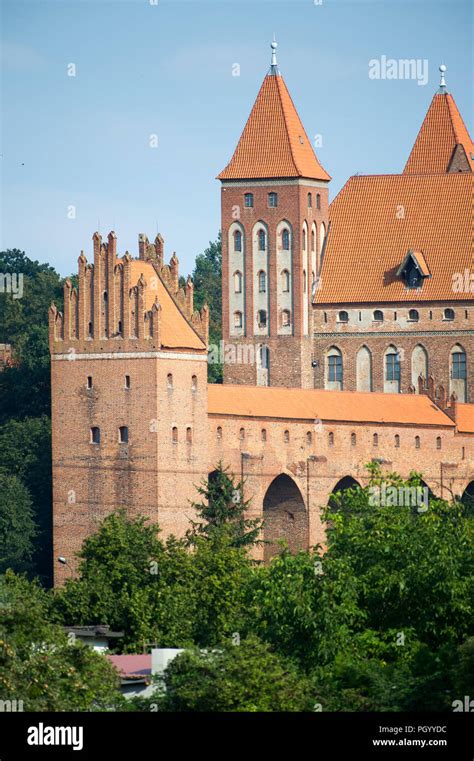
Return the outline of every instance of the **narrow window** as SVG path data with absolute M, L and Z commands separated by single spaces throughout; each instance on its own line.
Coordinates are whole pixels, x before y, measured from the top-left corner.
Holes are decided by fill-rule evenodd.
M 303 250 L 306 250 L 307 243 L 306 240 L 306 230 L 307 229 L 303 228 L 302 233 L 302 246 Z
M 266 291 L 266 275 L 264 271 L 260 271 L 258 275 L 258 280 L 259 292 L 261 293 L 265 293 Z
M 351 446 L 356 446 L 357 440 L 356 433 L 352 432 L 354 433 L 351 433 Z
M 282 291 L 285 292 L 289 292 L 290 288 L 290 275 L 289 271 L 285 269 L 281 272 L 282 278 Z
M 441 449 L 442 447 L 442 441 L 440 436 L 439 435 L 436 439 L 436 447 L 437 449 Z
M 465 352 L 461 351 L 456 351 L 452 353 L 452 360 L 451 375 L 452 379 L 462 380 L 466 380 L 466 356 Z
M 329 432 L 328 437 L 328 443 L 331 448 L 334 444 L 334 434 L 333 432 Z
M 245 439 L 245 429 L 243 428 L 241 428 L 239 432 L 239 437 L 241 441 Z
M 252 208 L 254 205 L 254 198 L 252 193 L 245 193 L 244 196 L 244 206 L 247 208 Z
M 399 448 L 400 446 L 400 437 L 397 433 L 394 438 L 394 444 L 396 448 Z
M 167 387 L 168 389 L 172 389 L 173 387 L 173 375 L 170 373 L 168 373 L 167 378 Z
M 415 436 L 415 448 L 419 449 L 421 445 L 420 438 L 419 436 Z
M 335 353 L 328 356 L 328 382 L 342 382 L 343 378 L 343 372 L 342 355 L 339 353 Z
M 321 209 L 321 198 L 320 194 L 316 194 L 316 209 L 319 210 Z
M 386 355 L 386 381 L 400 381 L 400 359 L 398 353 L 393 352 Z
M 130 375 L 125 375 L 125 389 L 129 389 L 131 388 L 131 384 Z
M 89 322 L 88 325 L 88 337 L 91 338 L 92 338 L 93 334 L 93 331 L 92 322 Z
M 291 323 L 291 315 L 289 310 L 283 310 L 282 313 L 282 327 L 289 327 Z
M 260 251 L 264 251 L 266 248 L 266 235 L 264 230 L 260 229 L 258 232 L 258 247 Z
M 268 203 L 269 207 L 274 208 L 276 208 L 278 204 L 278 197 L 277 193 L 273 192 L 272 192 L 268 194 Z
M 192 431 L 191 427 L 187 427 L 186 430 L 186 442 L 189 444 L 193 443 L 192 442 Z
M 261 328 L 266 328 L 267 324 L 267 314 L 265 310 L 259 310 L 257 314 L 257 319 L 258 327 Z
M 197 389 L 197 377 L 196 375 L 192 375 L 192 380 L 191 389 L 194 393 Z
M 290 246 L 290 241 L 289 230 L 285 228 L 284 228 L 282 232 L 282 249 L 285 250 L 289 250 Z
M 239 252 L 242 251 L 242 235 L 241 231 L 237 230 L 234 233 L 234 250 Z
M 236 311 L 235 313 L 234 311 L 234 327 L 237 328 L 242 328 L 242 314 L 240 311 Z
M 100 444 L 100 428 L 95 426 L 90 429 L 90 442 L 94 444 Z
M 172 442 L 173 444 L 177 444 L 178 442 L 178 429 L 175 425 L 173 428 L 172 426 Z
M 312 206 L 312 195 L 313 194 L 309 193 L 307 195 L 307 204 L 308 208 L 311 208 Z
M 311 445 L 312 443 L 312 434 L 309 430 L 306 434 L 306 441 L 307 445 Z
M 92 390 L 93 384 L 92 376 L 87 376 L 87 388 Z
M 242 291 L 242 274 L 239 270 L 234 273 L 234 289 L 235 293 L 241 293 Z
M 313 229 L 311 232 L 311 250 L 314 251 L 315 251 L 315 232 Z
M 290 431 L 286 430 L 284 432 L 284 441 L 285 443 L 289 443 L 290 437 L 289 432 Z
M 128 443 L 128 427 L 124 426 L 120 426 L 122 427 L 119 427 L 119 443 Z
M 267 440 L 267 433 L 266 429 L 262 429 L 261 432 L 261 438 L 262 442 L 266 442 Z
M 118 323 L 118 334 L 121 335 L 122 333 L 122 323 L 121 319 Z
M 223 439 L 222 438 L 222 427 L 220 426 L 218 426 L 216 430 L 216 438 L 219 440 Z
M 373 435 L 373 445 L 374 447 L 378 447 L 378 435 L 379 434 L 375 433 Z

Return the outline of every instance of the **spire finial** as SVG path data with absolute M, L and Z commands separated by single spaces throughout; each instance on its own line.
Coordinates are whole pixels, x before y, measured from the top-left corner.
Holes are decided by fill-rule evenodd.
M 273 74 L 277 74 L 279 73 L 276 55 L 276 50 L 278 46 L 276 41 L 275 34 L 273 36 L 273 40 L 271 44 L 272 54 L 271 58 L 271 62 L 270 73 Z
M 447 67 L 443 64 L 442 63 L 439 67 L 440 75 L 440 80 L 439 93 L 445 93 L 447 92 L 446 87 L 445 76 L 445 72 Z

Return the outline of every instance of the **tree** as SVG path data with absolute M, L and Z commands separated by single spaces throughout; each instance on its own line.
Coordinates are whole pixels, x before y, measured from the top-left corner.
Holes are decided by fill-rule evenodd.
M 268 644 L 261 642 L 255 637 L 249 637 L 238 644 L 226 643 L 217 649 L 204 651 L 194 650 L 181 653 L 168 665 L 163 678 L 165 691 L 141 703 L 142 709 L 156 702 L 160 711 L 264 712 L 279 711 L 312 711 L 314 701 L 307 681 L 296 669 L 293 664 L 272 651 Z
M 201 254 L 197 256 L 192 276 L 194 287 L 194 303 L 196 309 L 201 309 L 204 304 L 208 304 L 210 312 L 209 341 L 211 345 L 219 346 L 222 338 L 222 266 L 221 233 L 219 232 L 217 240 L 209 243 L 209 247 Z M 222 363 L 208 363 L 208 381 L 214 383 L 222 383 Z
M 67 711 L 120 710 L 124 705 L 124 700 L 120 694 L 118 674 L 108 660 L 88 646 L 67 637 L 60 627 L 49 622 L 49 594 L 40 588 L 36 582 L 30 582 L 8 571 L 0 580 L 0 699 L 22 701 L 24 711 Z
M 201 521 L 191 521 L 192 528 L 187 533 L 188 542 L 192 544 L 198 536 L 211 540 L 226 532 L 231 546 L 238 547 L 250 547 L 261 543 L 260 537 L 264 522 L 260 519 L 250 519 L 244 517 L 250 506 L 251 500 L 243 500 L 244 481 L 235 482 L 234 478 L 220 461 L 207 480 L 196 489 L 203 499 L 200 503 L 193 502 L 192 506 L 196 511 Z
M 33 552 L 33 542 L 37 532 L 33 514 L 29 492 L 18 477 L 0 469 L 0 573 L 4 573 L 9 567 L 16 572 L 30 571 Z

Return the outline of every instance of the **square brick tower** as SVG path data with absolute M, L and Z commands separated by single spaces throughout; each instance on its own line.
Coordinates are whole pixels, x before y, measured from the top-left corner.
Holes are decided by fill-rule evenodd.
M 218 177 L 222 184 L 221 200 L 223 337 L 225 349 L 224 383 L 297 387 L 313 386 L 312 360 L 312 296 L 317 286 L 321 257 L 327 233 L 329 176 L 317 159 L 276 62 L 276 42 L 272 46 L 272 65 L 264 80 L 232 159 Z

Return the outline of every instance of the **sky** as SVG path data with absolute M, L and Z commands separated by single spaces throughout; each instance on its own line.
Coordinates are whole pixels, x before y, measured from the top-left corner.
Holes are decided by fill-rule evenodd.
M 217 235 L 220 225 L 220 184 L 215 178 L 230 159 L 270 63 L 270 42 L 276 34 L 278 63 L 309 137 L 317 142 L 316 154 L 331 177 L 330 198 L 334 198 L 350 175 L 401 172 L 439 81 L 439 63 L 447 65 L 446 81 L 472 134 L 473 130 L 473 24 L 471 3 L 460 0 L 350 0 L 119 0 L 2 0 L 2 166 L 1 248 L 20 248 L 32 259 L 50 263 L 63 275 L 75 272 L 81 249 L 92 260 L 92 235 L 97 228 L 104 238 L 112 228 L 117 232 L 119 253 L 138 254 L 138 234 L 143 232 L 152 240 L 158 231 L 164 236 L 166 260 L 176 251 L 183 275 L 192 271 L 195 259 Z M 421 68 L 419 78 L 370 78 L 371 61 L 383 58 L 417 60 Z

